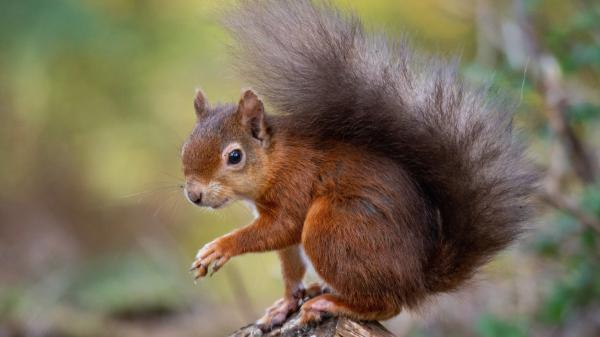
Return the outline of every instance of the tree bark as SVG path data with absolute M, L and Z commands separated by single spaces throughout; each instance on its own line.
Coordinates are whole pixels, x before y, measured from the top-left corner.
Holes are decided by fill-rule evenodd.
M 288 318 L 282 326 L 275 328 L 269 332 L 264 333 L 254 325 L 244 327 L 233 333 L 230 337 L 314 337 L 396 337 L 378 322 L 372 321 L 361 322 L 352 320 L 344 317 L 333 317 L 327 318 L 317 324 L 313 324 L 308 326 L 300 326 L 298 320 L 300 314 L 296 313 Z

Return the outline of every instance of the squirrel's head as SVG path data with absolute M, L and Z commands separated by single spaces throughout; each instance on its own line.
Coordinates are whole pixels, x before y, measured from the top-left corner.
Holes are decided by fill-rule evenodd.
M 186 181 L 184 194 L 194 205 L 218 208 L 235 199 L 254 199 L 263 183 L 266 175 L 267 153 L 270 143 L 270 130 L 267 124 L 263 103 L 252 90 L 246 90 L 237 105 L 230 104 L 210 107 L 201 91 L 197 92 L 194 104 L 197 120 L 194 130 L 182 148 L 183 169 Z

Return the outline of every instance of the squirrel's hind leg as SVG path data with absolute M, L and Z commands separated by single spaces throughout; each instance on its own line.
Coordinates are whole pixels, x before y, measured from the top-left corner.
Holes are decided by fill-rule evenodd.
M 303 301 L 309 302 L 312 299 L 323 294 L 329 293 L 331 291 L 328 287 L 318 283 L 314 283 L 305 288 L 307 289 L 301 288 L 297 289 L 291 296 L 287 295 L 277 301 L 270 307 L 266 311 L 265 315 L 258 320 L 256 324 L 263 332 L 270 331 L 272 328 L 283 324 L 289 315 L 297 311 Z
M 334 294 L 322 294 L 304 303 L 301 308 L 300 323 L 304 325 L 314 322 L 318 322 L 323 318 L 327 316 L 344 316 L 359 320 L 375 320 L 386 319 L 395 316 L 398 312 L 397 308 L 384 302 L 376 303 L 370 303 L 360 302 L 352 303 L 338 295 Z
M 306 268 L 300 252 L 300 248 L 296 245 L 278 251 L 278 255 L 280 260 L 285 286 L 285 292 L 284 297 L 275 302 L 255 324 L 263 331 L 268 331 L 274 327 L 282 324 L 291 313 L 296 311 L 300 307 L 300 302 L 305 295 L 306 291 L 302 282 Z
M 380 212 L 373 211 L 369 199 L 346 199 L 322 196 L 313 201 L 305 220 L 302 236 L 302 244 L 307 255 L 319 276 L 331 287 L 331 293 L 317 296 L 303 304 L 301 321 L 305 323 L 318 320 L 327 315 L 341 315 L 360 320 L 375 320 L 388 319 L 399 313 L 403 307 L 404 293 L 414 291 L 416 282 L 406 265 L 412 266 L 419 255 L 409 253 L 411 246 L 392 228 L 393 224 Z

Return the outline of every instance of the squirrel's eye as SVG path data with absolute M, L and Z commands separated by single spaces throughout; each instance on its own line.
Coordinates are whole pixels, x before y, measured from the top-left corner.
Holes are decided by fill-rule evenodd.
M 229 152 L 228 157 L 228 161 L 226 162 L 230 165 L 234 165 L 240 163 L 242 159 L 242 154 L 241 150 L 237 149 L 236 149 Z

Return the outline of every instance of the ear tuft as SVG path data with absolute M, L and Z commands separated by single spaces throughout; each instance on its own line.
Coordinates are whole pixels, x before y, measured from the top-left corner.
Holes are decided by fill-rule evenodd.
M 268 146 L 269 136 L 269 132 L 267 124 L 265 120 L 264 105 L 252 89 L 246 89 L 243 93 L 238 106 L 238 111 L 241 115 L 242 124 L 248 127 L 254 138 L 261 142 L 264 147 Z
M 240 100 L 240 108 L 247 114 L 258 114 L 262 113 L 263 107 L 262 101 L 258 97 L 251 88 L 244 91 Z
M 197 119 L 199 120 L 204 117 L 208 108 L 208 104 L 206 100 L 205 96 L 202 90 L 200 89 L 196 89 L 196 93 L 194 101 L 194 106 Z

